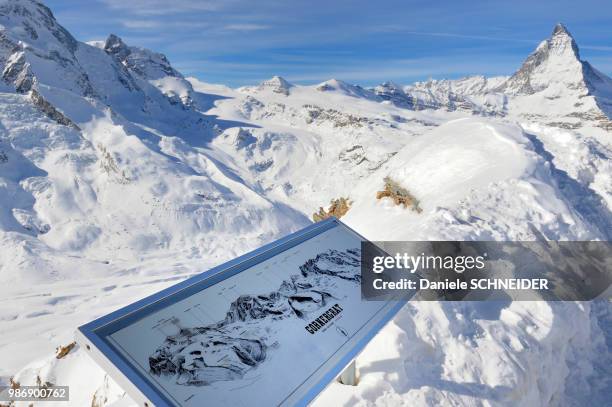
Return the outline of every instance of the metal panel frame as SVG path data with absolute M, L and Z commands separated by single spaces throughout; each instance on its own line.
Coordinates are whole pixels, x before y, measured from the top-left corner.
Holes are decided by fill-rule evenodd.
M 183 281 L 84 325 L 78 328 L 76 336 L 78 342 L 106 371 L 119 385 L 123 387 L 140 406 L 151 407 L 175 406 L 174 404 L 134 367 L 112 346 L 107 338 L 113 333 L 134 322 L 169 305 L 179 301 L 247 269 L 322 233 L 336 227 L 343 227 L 363 241 L 367 240 L 337 219 L 333 217 L 303 229 L 221 265 Z M 360 340 L 306 392 L 295 401 L 295 405 L 305 406 L 311 401 L 351 363 L 367 344 L 397 313 L 408 300 L 400 299 L 396 301 L 390 301 L 384 306 L 379 319 L 368 326 L 368 331 L 360 334 Z

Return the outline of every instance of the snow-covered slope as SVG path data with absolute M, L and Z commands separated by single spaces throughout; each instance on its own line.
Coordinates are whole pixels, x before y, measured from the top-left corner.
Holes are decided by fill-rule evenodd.
M 96 299 L 97 293 L 112 293 L 115 287 L 134 285 L 127 276 L 138 275 L 136 285 L 175 280 L 174 275 L 166 276 L 168 267 L 183 275 L 219 262 L 307 224 L 307 217 L 283 204 L 272 201 L 250 187 L 202 146 L 225 126 L 233 125 L 200 113 L 188 97 L 177 102 L 160 83 L 176 80 L 189 90 L 191 86 L 161 55 L 131 47 L 125 61 L 111 52 L 125 45 L 112 35 L 102 49 L 76 41 L 55 21 L 47 8 L 35 1 L 9 1 L 1 3 L 2 38 L 16 45 L 3 54 L 3 73 L 12 72 L 19 57 L 23 64 L 17 76 L 6 75 L 0 98 L 0 242 L 0 278 L 6 303 L 3 308 L 0 375 L 7 377 L 32 356 L 53 352 L 56 342 L 41 339 L 41 333 L 69 339 L 85 296 L 66 293 L 70 282 L 87 287 L 89 281 L 102 280 L 89 296 Z M 43 297 L 39 305 L 26 305 L 15 299 L 30 294 Z M 63 303 L 70 304 L 65 325 L 56 318 Z M 100 309 L 90 308 L 86 319 L 99 314 Z M 199 260 L 186 268 L 190 258 Z M 126 280 L 118 283 L 118 275 L 126 276 Z M 142 289 L 131 298 L 143 295 Z
M 355 187 L 350 197 L 356 202 L 346 217 L 347 222 L 358 225 L 360 231 L 375 240 L 536 240 L 543 238 L 553 240 L 604 240 L 612 238 L 612 217 L 604 205 L 593 209 L 594 213 L 585 214 L 582 205 L 587 206 L 581 191 L 571 191 L 550 160 L 530 139 L 518 125 L 500 124 L 489 120 L 466 118 L 447 122 L 429 133 L 426 137 L 411 141 L 381 168 Z M 419 199 L 422 213 L 418 213 L 395 206 L 389 201 L 377 201 L 373 199 L 373 189 L 382 190 L 385 176 L 398 180 Z
M 183 77 L 162 54 L 128 45 L 116 36 L 89 44 L 77 41 L 55 19 L 49 9 L 35 0 L 0 0 L 0 248 L 0 381 L 33 384 L 39 381 L 71 385 L 71 405 L 126 406 L 133 402 L 77 347 L 58 360 L 54 348 L 71 343 L 76 326 L 305 225 L 313 213 L 338 198 L 348 198 L 351 207 L 343 220 L 371 239 L 587 240 L 612 238 L 612 143 L 609 132 L 610 79 L 579 58 L 578 48 L 566 29 L 559 26 L 512 77 L 430 81 L 406 86 L 388 83 L 369 89 L 334 79 L 312 86 L 299 86 L 279 77 L 236 90 Z M 370 345 L 359 360 L 362 381 L 356 388 L 332 384 L 314 404 L 409 405 L 579 405 L 586 400 L 599 405 L 609 398 L 612 320 L 609 303 L 578 304 L 502 303 L 411 303 Z M 419 200 L 420 212 L 393 205 L 392 200 L 375 198 L 389 176 Z

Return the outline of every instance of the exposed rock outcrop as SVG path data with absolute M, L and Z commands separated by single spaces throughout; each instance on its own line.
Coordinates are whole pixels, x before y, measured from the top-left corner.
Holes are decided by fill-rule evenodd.
M 395 205 L 401 205 L 405 208 L 409 208 L 419 213 L 423 212 L 419 205 L 419 201 L 406 189 L 394 180 L 389 177 L 385 177 L 384 180 L 385 183 L 384 190 L 377 192 L 376 197 L 378 200 L 386 198 L 390 198 Z
M 326 209 L 320 207 L 318 212 L 315 212 L 312 217 L 315 222 L 318 222 L 333 216 L 339 219 L 346 214 L 349 210 L 352 203 L 348 198 L 341 197 L 336 199 L 332 199 L 328 208 Z

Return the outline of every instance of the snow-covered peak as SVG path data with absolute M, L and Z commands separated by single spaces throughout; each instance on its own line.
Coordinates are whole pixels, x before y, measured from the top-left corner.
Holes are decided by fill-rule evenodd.
M 481 75 L 476 75 L 455 79 L 442 79 L 440 80 L 432 79 L 422 82 L 418 82 L 404 88 L 407 93 L 417 89 L 434 93 L 446 93 L 450 92 L 461 95 L 476 95 L 488 93 L 508 78 L 506 77 L 494 77 L 488 78 Z
M 279 87 L 288 89 L 292 86 L 294 86 L 281 76 L 276 75 L 271 78 L 267 80 L 261 82 L 260 85 L 261 86 Z
M 545 90 L 549 91 L 551 97 L 558 97 L 564 88 L 574 90 L 587 94 L 588 90 L 584 75 L 584 64 L 580 59 L 578 46 L 566 27 L 558 23 L 554 28 L 551 37 L 539 44 L 535 51 L 527 58 L 519 70 L 508 79 L 499 89 L 503 92 L 514 95 L 538 93 Z
M 344 81 L 334 78 L 332 78 L 317 85 L 318 88 L 323 88 L 318 90 L 327 90 L 324 88 L 331 89 L 337 89 L 348 88 L 353 86 Z
M 578 47 L 574 39 L 570 33 L 565 26 L 559 23 L 554 27 L 552 35 L 550 39 L 550 51 L 559 54 L 566 54 L 567 57 L 572 58 L 576 60 L 580 60 L 580 57 Z
M 554 28 L 553 31 L 552 36 L 561 35 L 572 37 L 568 29 L 561 23 L 557 23 Z
M 106 52 L 116 57 L 121 60 L 123 60 L 129 56 L 130 52 L 129 48 L 123 41 L 120 37 L 114 34 L 110 34 L 106 40 L 103 48 Z
M 505 108 L 505 100 L 502 95 L 494 94 L 493 89 L 506 79 L 501 77 L 487 78 L 483 76 L 472 76 L 454 80 L 430 80 L 423 82 L 417 82 L 411 85 L 402 87 L 391 82 L 386 82 L 374 88 L 374 93 L 380 98 L 399 107 L 415 110 L 430 109 L 443 109 L 451 111 L 460 110 L 470 111 L 477 114 L 492 115 L 503 115 Z
M 287 96 L 290 94 L 290 89 L 294 87 L 294 85 L 287 81 L 287 80 L 280 76 L 275 75 L 271 78 L 261 82 L 255 86 L 247 86 L 237 89 L 241 92 L 248 93 L 253 93 L 255 94 L 260 93 L 269 94 L 269 93 L 282 95 Z
M 23 42 L 22 46 L 26 47 L 30 46 L 43 49 L 47 51 L 53 51 L 62 52 L 66 50 L 72 53 L 76 50 L 77 42 L 73 36 L 63 27 L 57 21 L 49 8 L 37 1 L 33 0 L 0 0 L 0 31 L 4 34 L 2 40 L 2 46 L 6 47 L 11 40 L 15 42 L 19 41 Z
M 182 78 L 181 74 L 173 68 L 165 55 L 144 48 L 128 46 L 121 38 L 111 33 L 105 42 L 104 49 L 107 53 L 113 56 L 131 71 L 146 80 L 157 80 L 169 76 Z
M 386 102 L 402 108 L 415 109 L 414 99 L 409 95 L 406 94 L 401 86 L 393 82 L 387 81 L 373 88 L 373 93 L 379 98 Z
M 79 44 L 71 34 L 57 22 L 51 11 L 41 3 L 31 0 L 0 0 L 0 67 L 2 71 L 2 78 L 7 84 L 11 85 L 19 92 L 24 93 L 33 89 L 38 91 L 38 84 L 43 84 L 65 89 L 83 95 L 91 96 L 95 93 L 90 84 L 86 74 L 80 66 L 75 55 L 77 51 Z
M 193 89 L 190 83 L 185 79 L 181 73 L 174 69 L 165 55 L 144 48 L 127 45 L 118 35 L 110 34 L 104 43 L 102 49 L 109 55 L 132 76 L 150 84 L 154 86 L 164 94 L 169 99 L 172 104 L 179 104 L 185 107 L 190 107 L 194 105 L 193 97 Z
M 0 0 L 0 70 L 2 80 L 19 93 L 34 92 L 32 98 L 49 116 L 60 122 L 66 122 L 66 118 L 76 123 L 90 119 L 91 113 L 88 109 L 78 108 L 72 99 L 85 97 L 94 104 L 99 102 L 126 117 L 143 114 L 156 115 L 169 111 L 169 103 L 181 109 L 191 106 L 191 86 L 178 71 L 174 70 L 164 55 L 140 48 L 128 46 L 117 36 L 111 34 L 102 46 L 79 42 L 57 22 L 50 10 L 39 2 L 32 0 Z
M 398 91 L 399 89 L 400 91 L 402 90 L 402 86 L 392 81 L 387 81 L 375 87 L 375 89 L 385 89 Z
M 323 92 L 331 92 L 329 91 L 339 92 L 346 95 L 355 97 L 368 98 L 368 99 L 375 98 L 375 96 L 372 91 L 365 89 L 358 85 L 353 85 L 338 79 L 331 79 L 317 85 L 316 90 Z
M 289 94 L 289 89 L 294 86 L 282 77 L 276 75 L 271 78 L 267 80 L 261 82 L 257 87 L 258 90 L 271 90 L 272 92 L 279 93 L 287 95 Z
M 558 23 L 549 38 L 539 44 L 533 53 L 526 59 L 521 68 L 495 90 L 515 98 L 510 104 L 511 109 L 526 117 L 556 117 L 554 123 L 566 128 L 576 128 L 590 122 L 604 128 L 612 128 L 612 79 L 595 69 L 586 61 L 581 60 L 578 45 L 566 27 Z

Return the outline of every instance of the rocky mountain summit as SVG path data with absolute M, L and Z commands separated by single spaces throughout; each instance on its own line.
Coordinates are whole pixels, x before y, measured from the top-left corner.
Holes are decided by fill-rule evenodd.
M 70 33 L 58 24 L 50 10 L 41 3 L 31 0 L 10 0 L 0 5 L 0 22 L 3 27 L 0 34 L 0 63 L 2 63 L 2 76 L 4 80 L 12 83 L 18 92 L 26 92 L 35 87 L 38 82 L 43 81 L 58 82 L 59 78 L 51 72 L 47 72 L 43 69 L 43 65 L 48 65 L 52 68 L 65 70 L 73 78 L 71 89 L 79 91 L 91 96 L 94 92 L 90 84 L 86 73 L 79 65 L 75 55 L 79 44 Z
M 89 118 L 82 109 L 75 109 L 74 102 L 68 102 L 66 96 L 84 98 L 83 103 L 90 105 L 87 110 L 109 108 L 115 113 L 132 120 L 142 121 L 142 115 L 162 117 L 176 121 L 176 117 L 192 122 L 200 119 L 176 113 L 176 109 L 189 110 L 193 105 L 191 84 L 177 71 L 170 64 L 164 55 L 140 48 L 127 46 L 119 37 L 111 34 L 102 46 L 95 46 L 77 41 L 69 32 L 58 23 L 49 9 L 40 2 L 33 0 L 8 0 L 0 6 L 0 66 L 3 80 L 21 94 L 32 92 L 32 100 L 53 119 L 60 122 L 78 123 Z
M 578 45 L 566 27 L 558 23 L 554 28 L 550 38 L 542 42 L 530 56 L 526 59 L 521 68 L 494 90 L 517 97 L 520 104 L 526 101 L 525 97 L 530 97 L 534 102 L 528 104 L 531 108 L 535 107 L 535 115 L 554 109 L 561 113 L 564 127 L 575 127 L 581 125 L 580 121 L 594 121 L 606 129 L 611 128 L 612 107 L 612 79 L 595 69 L 589 62 L 581 60 Z M 539 98 L 544 103 L 536 103 Z
M 593 81 L 601 82 L 606 80 L 597 74 L 588 62 L 581 60 L 578 46 L 566 27 L 561 24 L 556 24 L 550 38 L 541 42 L 534 52 L 527 58 L 519 70 L 500 86 L 496 90 L 512 95 L 532 95 L 550 88 L 555 88 L 561 86 L 569 90 L 581 92 L 586 96 L 594 86 Z
M 256 92 L 271 92 L 283 95 L 288 96 L 290 92 L 290 89 L 293 85 L 283 78 L 279 76 L 274 76 L 267 80 L 261 82 L 258 86 L 254 87 L 248 87 L 242 88 L 247 92 L 251 91 Z
M 558 23 L 554 28 L 551 37 L 541 42 L 534 52 L 527 58 L 519 70 L 509 77 L 486 78 L 482 76 L 477 76 L 454 80 L 431 80 L 406 86 L 402 86 L 388 82 L 381 84 L 373 89 L 374 93 L 382 99 L 400 107 L 413 110 L 434 109 L 443 109 L 449 111 L 461 110 L 481 115 L 492 115 L 503 116 L 516 113 L 525 117 L 556 118 L 552 122 L 564 127 L 574 128 L 578 126 L 593 124 L 609 129 L 612 112 L 612 79 L 596 69 L 588 62 L 581 59 L 578 45 L 566 27 Z

